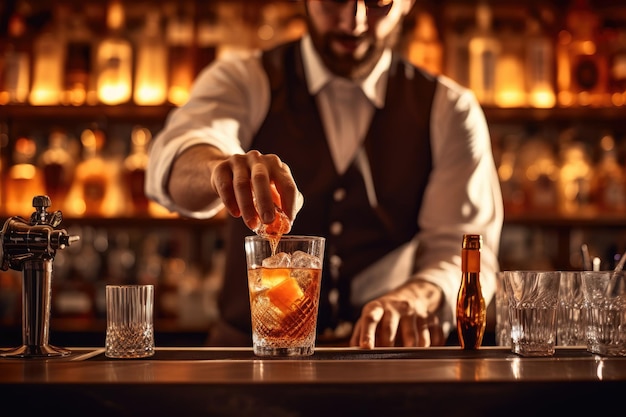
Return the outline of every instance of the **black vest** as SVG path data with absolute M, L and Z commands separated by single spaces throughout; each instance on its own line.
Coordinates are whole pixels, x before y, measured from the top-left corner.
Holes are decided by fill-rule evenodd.
M 375 111 L 364 145 L 368 158 L 379 205 L 375 209 L 370 207 L 361 173 L 353 162 L 342 176 L 335 169 L 314 97 L 309 94 L 305 79 L 299 43 L 293 42 L 263 53 L 262 63 L 269 78 L 271 93 L 270 109 L 250 148 L 278 155 L 290 168 L 297 184 L 304 197 L 304 204 L 293 225 L 291 234 L 317 235 L 327 237 L 318 322 L 318 331 L 333 327 L 341 320 L 355 321 L 362 306 L 350 306 L 350 282 L 352 277 L 386 254 L 412 239 L 419 229 L 417 223 L 421 203 L 432 165 L 429 125 L 436 80 L 394 54 L 390 70 L 385 107 Z M 252 233 L 239 218 L 230 218 L 226 243 L 227 259 L 223 288 L 219 301 L 222 319 L 242 331 L 250 333 L 250 316 L 243 237 Z M 330 306 L 328 295 L 333 288 L 339 291 L 339 306 Z M 334 198 L 336 190 L 342 190 L 343 199 Z

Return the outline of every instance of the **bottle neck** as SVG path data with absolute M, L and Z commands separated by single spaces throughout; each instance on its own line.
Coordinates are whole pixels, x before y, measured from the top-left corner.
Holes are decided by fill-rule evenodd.
M 469 273 L 476 273 L 476 274 L 480 273 L 480 251 L 477 249 L 467 249 L 463 248 L 462 251 L 462 271 L 464 274 Z

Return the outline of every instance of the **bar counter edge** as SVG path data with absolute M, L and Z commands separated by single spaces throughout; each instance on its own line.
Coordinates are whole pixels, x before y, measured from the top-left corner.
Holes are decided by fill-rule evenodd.
M 0 411 L 0 416 L 11 410 L 28 415 L 44 413 L 67 416 L 317 416 L 465 416 L 521 416 L 571 413 L 575 415 L 623 412 L 626 407 L 623 397 L 626 392 L 626 358 L 608 358 L 584 353 L 579 349 L 557 348 L 557 355 L 549 358 L 523 358 L 513 354 L 506 348 L 486 347 L 469 354 L 456 347 L 437 348 L 398 348 L 367 351 L 349 348 L 318 348 L 313 358 L 257 359 L 248 348 L 158 348 L 154 358 L 121 360 L 105 358 L 101 348 L 70 348 L 72 354 L 66 358 L 32 359 L 0 359 Z

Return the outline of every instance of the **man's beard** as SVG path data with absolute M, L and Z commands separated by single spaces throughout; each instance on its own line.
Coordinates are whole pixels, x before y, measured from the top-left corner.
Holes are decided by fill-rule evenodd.
M 361 41 L 369 42 L 366 51 L 356 55 L 350 54 L 338 54 L 332 49 L 331 45 L 332 39 L 339 39 L 347 36 L 342 34 L 330 33 L 323 35 L 319 33 L 310 21 L 308 23 L 309 32 L 314 45 L 322 60 L 326 67 L 333 73 L 338 76 L 350 79 L 358 79 L 363 77 L 370 73 L 376 65 L 384 51 L 388 47 L 394 47 L 398 38 L 400 31 L 400 24 L 386 37 L 378 40 L 373 37 L 365 37 L 369 35 L 363 35 L 364 39 Z M 352 40 L 358 40 L 356 38 L 349 36 L 347 37 Z

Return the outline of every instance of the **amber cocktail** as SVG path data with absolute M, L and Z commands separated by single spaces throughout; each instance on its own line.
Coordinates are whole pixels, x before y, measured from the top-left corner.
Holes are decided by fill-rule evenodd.
M 250 300 L 254 354 L 261 356 L 304 356 L 313 354 L 316 337 L 316 330 L 325 238 L 319 237 L 283 235 L 278 242 L 274 252 L 269 239 L 257 236 L 249 236 L 245 238 L 245 247 L 248 269 L 248 281 Z

